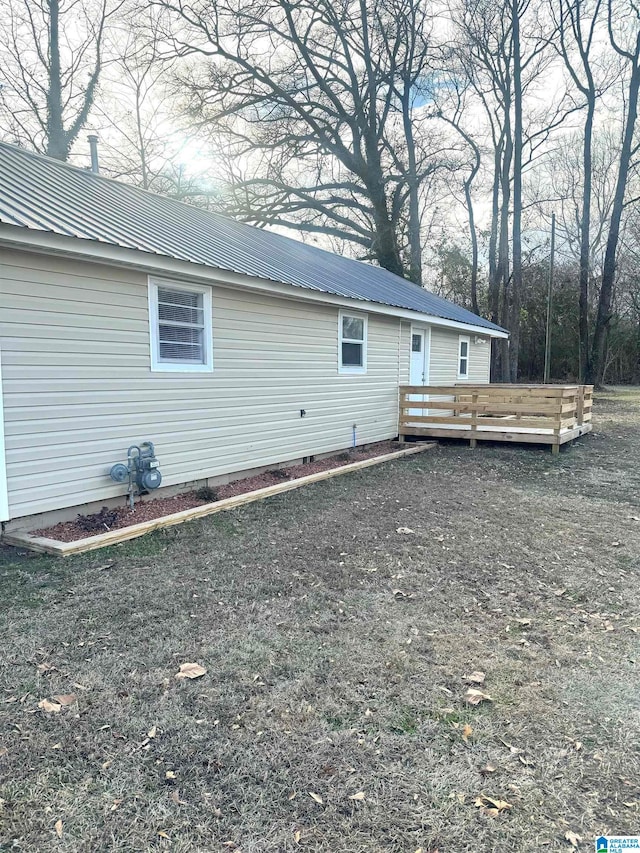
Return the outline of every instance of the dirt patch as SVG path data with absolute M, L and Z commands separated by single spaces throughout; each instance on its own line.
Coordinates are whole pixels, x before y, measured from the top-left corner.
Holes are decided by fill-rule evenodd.
M 32 535 L 64 542 L 71 542 L 112 530 L 120 529 L 216 501 L 221 500 L 305 476 L 389 453 L 399 449 L 398 443 L 391 441 L 386 441 L 355 448 L 338 455 L 284 468 L 271 470 L 255 476 L 237 480 L 223 486 L 195 490 L 164 498 L 138 498 L 133 509 L 126 506 L 115 507 L 111 509 L 104 508 L 99 512 L 88 515 L 79 515 L 77 520 L 64 522 L 34 531 Z
M 635 835 L 640 825 L 640 619 L 640 504 L 640 390 L 628 389 L 596 400 L 594 432 L 555 457 L 546 448 L 445 446 L 166 530 L 96 553 L 61 560 L 0 547 L 0 628 L 4 650 L 0 660 L 0 750 L 1 846 L 17 851 L 243 853 L 516 853 L 572 851 L 571 837 L 580 836 L 578 851 L 589 851 L 600 834 Z M 198 663 L 208 671 L 196 680 L 175 678 L 182 663 Z M 39 703 L 72 693 L 76 701 L 52 713 Z M 470 686 L 492 697 L 475 705 L 464 700 Z M 493 816 L 481 795 L 510 804 Z M 484 684 L 469 678 L 484 671 Z

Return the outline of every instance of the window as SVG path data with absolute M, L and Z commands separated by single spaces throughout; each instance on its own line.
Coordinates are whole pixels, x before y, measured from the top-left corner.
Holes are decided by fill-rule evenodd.
M 339 373 L 365 373 L 367 358 L 367 319 L 366 315 L 349 314 L 340 312 L 339 317 Z
M 422 350 L 422 335 L 418 334 L 412 334 L 412 352 L 420 353 Z
M 186 285 L 160 280 L 149 280 L 149 304 L 151 343 L 151 370 L 156 371 L 189 372 L 207 372 L 213 370 L 212 353 L 212 321 L 211 288 L 194 285 Z
M 458 368 L 458 379 L 468 379 L 469 375 L 469 356 L 470 338 L 467 336 L 459 336 L 459 343 Z

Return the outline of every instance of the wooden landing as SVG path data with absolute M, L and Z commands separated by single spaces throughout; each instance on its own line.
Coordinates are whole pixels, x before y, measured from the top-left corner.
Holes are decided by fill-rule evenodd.
M 399 436 L 467 439 L 474 448 L 478 441 L 488 441 L 551 445 L 553 453 L 558 453 L 560 446 L 577 438 L 591 430 L 593 398 L 593 386 L 579 385 L 529 385 L 471 384 L 467 382 L 451 386 L 399 386 Z
M 436 428 L 424 427 L 403 427 L 403 436 L 456 439 L 471 441 L 486 441 L 541 444 L 559 447 L 561 445 L 574 440 L 591 431 L 592 427 L 591 422 L 571 429 L 566 429 L 558 434 L 538 432 L 523 432 L 502 430 L 485 430 L 478 428 L 473 431 L 469 428 L 443 427 Z

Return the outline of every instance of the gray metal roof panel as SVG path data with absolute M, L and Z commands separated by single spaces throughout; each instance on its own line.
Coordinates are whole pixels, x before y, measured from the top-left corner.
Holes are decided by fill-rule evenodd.
M 495 331 L 504 331 L 498 326 L 436 295 L 381 268 L 339 256 L 281 235 L 250 226 L 211 212 L 139 189 L 28 151 L 0 141 L 0 223 L 110 244 L 357 300 L 378 303 Z

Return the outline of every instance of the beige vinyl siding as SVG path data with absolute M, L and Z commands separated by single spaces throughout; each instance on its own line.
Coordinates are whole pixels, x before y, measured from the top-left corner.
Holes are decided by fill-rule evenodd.
M 443 328 L 431 327 L 431 336 L 430 384 L 452 385 L 466 380 L 458 380 L 458 366 L 459 338 L 461 333 Z M 485 338 L 483 344 L 476 343 L 476 336 L 472 334 L 466 336 L 470 338 L 469 355 L 469 377 L 467 381 L 471 383 L 480 383 L 489 382 L 490 348 L 491 344 L 489 338 Z
M 397 387 L 400 374 L 408 376 L 409 340 L 401 341 L 401 320 L 369 314 L 367 375 L 338 375 L 338 308 L 216 286 L 213 290 L 213 373 L 151 373 L 146 275 L 140 272 L 22 252 L 4 252 L 0 266 L 0 346 L 2 351 L 9 502 L 11 518 L 115 497 L 124 491 L 107 478 L 111 464 L 125 459 L 128 445 L 149 439 L 155 442 L 165 485 L 174 485 L 351 446 L 354 422 L 359 444 L 395 437 L 397 430 Z
M 430 372 L 429 385 L 450 385 L 467 382 L 472 383 L 488 383 L 490 374 L 490 351 L 491 343 L 490 338 L 486 338 L 483 344 L 475 343 L 476 336 L 468 335 L 470 341 L 469 348 L 469 380 L 458 380 L 458 371 L 459 339 L 461 332 L 441 328 L 431 327 Z M 429 399 L 440 400 L 452 400 L 451 396 L 433 396 Z M 437 411 L 444 416 L 453 415 L 452 411 Z
M 411 335 L 411 323 L 406 321 L 401 321 L 400 326 L 400 339 L 399 370 L 399 385 L 410 383 Z

